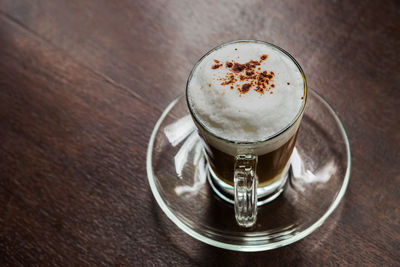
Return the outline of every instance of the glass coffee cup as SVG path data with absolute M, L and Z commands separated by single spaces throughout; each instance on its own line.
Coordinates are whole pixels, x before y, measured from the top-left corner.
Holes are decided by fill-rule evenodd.
M 287 181 L 291 155 L 294 147 L 298 130 L 304 111 L 307 98 L 307 82 L 303 71 L 295 59 L 281 48 L 266 42 L 250 40 L 241 40 L 223 44 L 211 50 L 197 62 L 189 76 L 186 88 L 186 99 L 192 117 L 202 141 L 206 156 L 212 185 L 219 195 L 224 195 L 234 203 L 236 221 L 240 226 L 251 227 L 256 222 L 257 206 L 273 200 L 282 192 Z

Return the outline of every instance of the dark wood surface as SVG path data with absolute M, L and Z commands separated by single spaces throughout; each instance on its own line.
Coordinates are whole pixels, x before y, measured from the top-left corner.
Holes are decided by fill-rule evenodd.
M 168 1 L 66 1 L 28 1 L 0 0 L 0 259 L 1 265 L 91 265 L 174 266 L 246 265 L 250 266 L 283 265 L 321 266 L 332 265 L 400 265 L 400 5 L 398 1 Z M 344 200 L 324 225 L 303 240 L 277 250 L 255 253 L 242 253 L 223 250 L 202 243 L 186 235 L 168 220 L 154 200 L 147 181 L 145 162 L 147 143 L 154 125 L 161 112 L 172 99 L 183 92 L 187 77 L 196 60 L 215 45 L 235 39 L 259 39 L 274 43 L 290 52 L 302 65 L 310 86 L 322 94 L 339 114 L 349 135 L 352 151 L 352 170 L 350 183 Z

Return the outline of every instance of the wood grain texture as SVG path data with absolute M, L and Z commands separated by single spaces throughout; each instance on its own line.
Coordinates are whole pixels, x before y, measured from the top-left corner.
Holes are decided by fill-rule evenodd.
M 285 266 L 368 265 L 399 265 L 400 259 L 400 6 L 397 1 L 255 1 L 85 1 L 24 1 L 0 0 L 0 261 L 5 265 L 125 265 L 140 266 L 281 265 Z M 302 65 L 310 86 L 322 94 L 335 109 L 341 118 L 350 138 L 353 164 L 350 185 L 342 203 L 322 227 L 301 241 L 276 250 L 256 253 L 241 253 L 222 250 L 201 243 L 186 235 L 168 220 L 154 200 L 147 182 L 145 159 L 148 139 L 158 117 L 169 102 L 184 91 L 186 79 L 194 63 L 207 51 L 218 44 L 235 39 L 260 39 L 275 43 L 291 53 Z

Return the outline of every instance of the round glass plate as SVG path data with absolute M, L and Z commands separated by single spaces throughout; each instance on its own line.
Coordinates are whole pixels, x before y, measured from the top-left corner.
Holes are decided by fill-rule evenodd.
M 339 204 L 345 192 L 349 181 L 351 160 L 349 142 L 344 128 L 334 111 L 324 99 L 313 90 L 309 89 L 307 107 L 300 128 L 295 149 L 292 155 L 288 181 L 284 191 L 279 197 L 267 204 L 259 206 L 256 224 L 250 228 L 241 228 L 236 224 L 233 205 L 223 200 L 216 195 L 207 180 L 208 170 L 201 143 L 189 113 L 184 95 L 179 97 L 166 108 L 156 124 L 151 136 L 147 153 L 147 171 L 150 187 L 157 202 L 166 215 L 183 231 L 202 242 L 221 248 L 240 251 L 260 251 L 272 249 L 290 244 L 303 238 L 320 226 Z

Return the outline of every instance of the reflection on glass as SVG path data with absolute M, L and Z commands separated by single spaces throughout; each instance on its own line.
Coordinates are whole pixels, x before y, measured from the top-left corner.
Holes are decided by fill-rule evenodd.
M 189 114 L 185 116 L 172 123 L 168 125 L 164 128 L 164 133 L 166 136 L 168 140 L 174 147 L 180 143 L 182 141 L 191 133 L 195 130 L 195 126 Z
M 330 178 L 336 171 L 337 167 L 333 160 L 330 161 L 324 165 L 319 169 L 313 172 L 310 170 L 305 168 L 304 162 L 301 157 L 297 149 L 295 147 L 293 153 L 291 157 L 291 164 L 292 178 L 305 183 L 313 183 L 318 182 L 323 183 L 328 182 Z
M 189 115 L 187 115 L 168 125 L 164 129 L 164 133 L 169 141 L 174 147 L 181 143 L 184 139 L 185 140 L 174 157 L 175 168 L 178 178 L 182 179 L 182 173 L 190 157 L 192 157 L 192 163 L 195 170 L 193 180 L 193 185 L 189 186 L 188 185 L 178 186 L 174 189 L 177 195 L 181 195 L 187 193 L 194 195 L 196 195 L 206 180 L 206 162 L 203 153 L 202 145 L 199 137 L 195 129 L 194 124 Z

